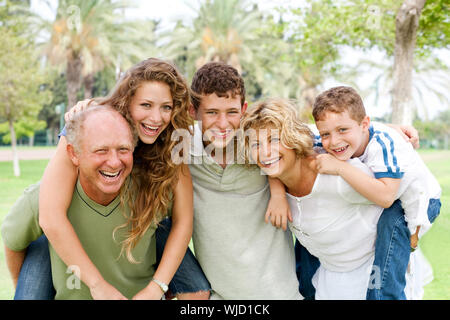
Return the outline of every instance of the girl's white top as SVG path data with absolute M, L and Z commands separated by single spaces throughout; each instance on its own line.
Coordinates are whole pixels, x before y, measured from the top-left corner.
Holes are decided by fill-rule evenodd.
M 318 174 L 311 193 L 303 197 L 297 197 L 287 194 L 288 200 L 293 218 L 293 222 L 289 224 L 290 229 L 301 243 L 312 254 L 319 258 L 321 264 L 330 271 L 347 272 L 355 269 L 361 266 L 374 256 L 377 223 L 383 209 L 369 201 L 357 192 L 343 179 L 339 176 L 334 175 Z M 372 172 L 358 159 L 350 159 L 349 163 L 372 176 Z

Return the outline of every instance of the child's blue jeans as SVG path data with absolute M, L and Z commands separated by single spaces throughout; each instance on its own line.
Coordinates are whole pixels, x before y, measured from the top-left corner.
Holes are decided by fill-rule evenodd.
M 16 300 L 50 300 L 54 299 L 55 293 L 52 280 L 51 271 L 51 266 L 47 238 L 43 235 L 30 244 L 27 250 L 26 257 L 21 269 L 14 298 Z M 169 285 L 169 289 L 172 294 L 205 291 L 210 291 L 211 287 L 195 257 L 188 247 L 186 254 L 172 280 Z M 171 219 L 166 217 L 160 224 L 156 231 L 157 261 L 160 261 L 171 227 Z
M 377 237 L 375 245 L 375 256 L 374 265 L 367 293 L 367 300 L 405 300 L 406 298 L 404 291 L 406 280 L 405 276 L 409 260 L 411 250 L 410 243 L 410 232 L 406 223 L 403 209 L 399 200 L 396 200 L 390 208 L 385 209 L 381 215 L 377 225 Z M 312 277 L 320 264 L 316 257 L 312 256 L 297 240 L 295 250 L 296 250 L 297 276 L 300 284 L 299 287 L 300 292 L 304 297 L 313 298 L 315 293 L 315 289 L 311 281 Z M 432 224 L 440 212 L 441 203 L 439 199 L 431 199 L 429 203 L 428 212 L 428 218 Z

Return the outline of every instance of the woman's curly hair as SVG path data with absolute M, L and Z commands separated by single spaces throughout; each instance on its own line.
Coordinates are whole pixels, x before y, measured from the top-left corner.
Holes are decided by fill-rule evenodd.
M 248 130 L 258 130 L 270 128 L 272 130 L 279 130 L 279 133 L 282 145 L 295 151 L 296 156 L 300 158 L 305 158 L 314 154 L 313 146 L 314 142 L 314 135 L 307 125 L 300 120 L 294 102 L 286 99 L 278 98 L 270 98 L 256 103 L 246 113 L 241 121 L 241 128 L 245 133 L 243 135 L 244 139 L 243 144 L 245 156 L 248 162 L 250 159 L 248 142 L 249 134 Z

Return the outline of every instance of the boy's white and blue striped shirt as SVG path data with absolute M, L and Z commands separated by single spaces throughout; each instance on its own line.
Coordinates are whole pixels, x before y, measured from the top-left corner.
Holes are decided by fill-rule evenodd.
M 428 220 L 427 213 L 428 203 L 431 198 L 436 199 L 440 198 L 441 190 L 439 184 L 410 143 L 406 141 L 395 129 L 381 123 L 376 122 L 372 122 L 369 129 L 370 137 L 364 153 L 359 159 L 368 166 L 376 178 L 396 178 L 401 180 L 397 196 L 402 201 L 402 206 L 405 211 L 405 216 L 410 232 L 415 232 L 416 226 L 422 226 L 424 230 L 429 228 L 430 224 Z
M 441 189 L 438 182 L 426 166 L 417 152 L 415 151 L 410 143 L 405 141 L 403 137 L 394 129 L 381 123 L 371 121 L 369 141 L 363 154 L 359 159 L 367 165 L 377 179 L 386 177 L 388 178 L 401 179 L 400 185 L 397 194 L 397 198 L 401 200 L 410 231 L 414 234 L 416 226 L 421 225 L 424 231 L 429 227 L 429 223 L 427 215 L 428 199 L 439 199 L 441 194 Z M 316 128 L 314 131 L 315 139 L 314 147 L 318 151 L 323 150 L 320 137 Z
M 394 130 L 386 126 L 380 125 L 376 123 L 374 128 L 374 124 L 371 124 L 369 130 L 369 143 L 364 153 L 359 159 L 369 165 L 377 179 L 382 178 L 393 178 L 398 179 L 402 178 L 408 162 L 404 160 L 405 148 L 410 149 L 410 144 L 406 143 L 400 135 Z
M 404 172 L 404 168 L 408 163 L 407 159 L 405 161 L 403 154 L 404 148 L 408 148 L 409 143 L 406 143 L 396 130 L 380 123 L 372 122 L 369 129 L 370 134 L 369 143 L 365 150 L 364 154 L 359 158 L 363 162 L 371 169 L 377 179 L 386 177 L 399 179 L 403 177 Z M 324 152 L 320 135 L 315 127 L 309 126 L 314 135 L 314 147 L 317 152 L 320 153 Z

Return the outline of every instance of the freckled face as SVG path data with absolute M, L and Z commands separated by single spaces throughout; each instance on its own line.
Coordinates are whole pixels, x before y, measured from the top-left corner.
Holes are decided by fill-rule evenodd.
M 140 140 L 144 143 L 149 144 L 153 144 L 164 129 L 169 125 L 173 108 L 173 101 L 169 86 L 166 83 L 154 81 L 149 81 L 141 84 L 133 97 L 129 108 L 131 116 L 135 124 Z

